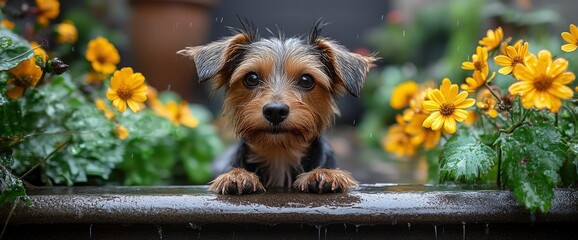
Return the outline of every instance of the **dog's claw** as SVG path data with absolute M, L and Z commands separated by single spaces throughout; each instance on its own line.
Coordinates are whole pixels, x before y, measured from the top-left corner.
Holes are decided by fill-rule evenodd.
M 303 192 L 320 193 L 328 193 L 345 192 L 349 188 L 357 186 L 357 182 L 353 179 L 349 173 L 345 171 L 337 169 L 322 169 L 318 168 L 308 172 L 299 175 L 293 185 L 293 187 Z
M 220 194 L 235 194 L 239 195 L 265 191 L 265 189 L 259 180 L 258 176 L 244 169 L 240 168 L 234 168 L 228 172 L 220 175 L 216 179 L 212 181 L 209 187 L 210 191 Z

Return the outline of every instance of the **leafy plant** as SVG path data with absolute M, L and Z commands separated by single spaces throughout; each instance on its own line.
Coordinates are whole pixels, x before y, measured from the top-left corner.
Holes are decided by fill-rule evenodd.
M 120 56 L 115 46 L 104 37 L 93 38 L 86 36 L 78 36 L 73 22 L 64 21 L 65 27 L 51 27 L 50 20 L 56 17 L 38 9 L 48 6 L 38 2 L 27 11 L 11 15 L 15 9 L 6 10 L 4 2 L 0 3 L 2 26 L 0 30 L 0 132 L 0 205 L 20 199 L 27 202 L 26 191 L 28 185 L 56 185 L 101 184 L 150 185 L 181 183 L 193 184 L 206 183 L 211 177 L 211 160 L 223 149 L 223 144 L 212 124 L 212 115 L 202 106 L 189 104 L 174 93 L 167 91 L 158 93 L 146 85 L 145 76 L 126 67 L 116 71 Z M 23 17 L 15 28 L 10 29 L 3 24 L 10 17 Z M 38 45 L 31 39 L 54 38 L 50 49 L 44 44 Z M 61 61 L 61 57 L 70 60 L 72 71 L 67 71 L 69 66 Z M 87 49 L 83 54 L 71 53 L 74 49 Z M 89 42 L 77 42 L 77 37 Z M 91 31 L 78 31 L 89 35 Z
M 390 66 L 374 82 L 395 81 L 395 86 L 391 92 L 382 89 L 370 96 L 386 96 L 381 101 L 396 114 L 396 122 L 388 127 L 381 140 L 383 148 L 399 157 L 406 158 L 421 154 L 427 156 L 431 179 L 438 182 L 481 183 L 490 183 L 512 190 L 514 196 L 531 212 L 547 212 L 551 206 L 556 187 L 578 184 L 578 161 L 576 150 L 578 139 L 578 99 L 574 81 L 576 64 L 559 56 L 577 49 L 576 42 L 578 29 L 571 23 L 570 31 L 560 34 L 567 44 L 547 44 L 542 40 L 547 36 L 541 31 L 543 22 L 528 22 L 521 12 L 515 20 L 510 14 L 507 21 L 516 21 L 539 33 L 540 37 L 521 39 L 512 38 L 521 35 L 514 32 L 507 33 L 500 27 L 488 30 L 486 35 L 478 41 L 470 39 L 459 43 L 465 45 L 479 43 L 474 54 L 464 58 L 462 53 L 461 68 L 466 71 L 444 70 L 442 74 L 454 76 L 470 73 L 463 78 L 461 86 L 451 83 L 447 77 L 440 86 L 428 81 L 403 81 L 403 78 L 429 78 L 422 73 L 441 73 L 437 71 L 424 71 L 418 68 L 415 73 L 394 75 L 396 67 Z M 443 66 L 448 63 L 457 64 L 449 56 L 458 56 L 450 50 L 434 66 Z M 552 15 L 551 11 L 540 10 L 526 13 L 532 15 Z M 557 46 L 551 53 L 545 46 Z M 488 8 L 495 8 L 496 4 L 488 4 Z M 386 85 L 377 85 L 380 89 Z M 427 69 L 428 65 L 420 62 Z M 508 29 L 516 29 L 508 25 Z

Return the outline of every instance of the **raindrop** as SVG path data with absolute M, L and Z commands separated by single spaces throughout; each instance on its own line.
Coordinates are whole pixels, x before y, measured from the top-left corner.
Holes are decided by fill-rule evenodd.
M 458 45 L 457 47 L 457 51 L 459 51 L 460 50 L 460 46 Z
M 171 85 L 170 83 L 167 87 L 167 91 L 170 91 L 171 89 Z
M 324 236 L 325 234 L 324 239 L 327 240 L 327 235 L 328 229 L 326 228 L 325 227 Z
M 163 239 L 162 230 L 161 226 L 157 226 L 157 231 L 159 235 L 159 239 L 163 240 L 161 239 Z
M 221 16 L 220 23 L 222 23 L 224 18 L 222 17 Z
M 371 139 L 373 134 L 371 132 L 369 135 L 370 140 Z
M 131 154 L 131 159 L 134 158 L 134 153 Z
M 90 224 L 89 227 L 89 239 L 92 239 L 92 230 L 93 224 Z
M 347 230 L 347 225 L 348 224 L 344 223 L 344 229 Z
M 405 37 L 406 32 L 407 31 L 403 30 L 402 36 Z
M 356 39 L 359 39 L 359 34 L 357 34 L 356 37 Z
M 71 51 L 74 52 L 75 51 L 75 47 L 73 45 Z
M 215 19 L 215 22 L 219 21 L 218 20 L 217 16 Z
M 438 234 L 437 225 L 434 225 L 434 231 L 436 240 L 438 238 Z
M 190 28 L 192 28 L 192 22 L 190 22 L 189 27 Z
M 359 227 L 361 225 L 355 225 L 356 229 L 356 233 L 358 233 Z
M 356 123 L 356 119 L 354 119 L 352 125 L 355 125 Z
M 406 224 L 408 225 L 408 230 L 411 231 L 411 223 Z
M 489 223 L 486 223 L 485 228 L 485 235 L 488 236 L 489 234 L 490 229 L 489 228 Z
M 462 223 L 463 229 L 462 239 L 466 239 L 466 226 L 465 222 Z
M 384 20 L 384 15 L 382 13 L 381 18 L 381 20 Z
M 460 24 L 460 20 L 457 20 L 456 26 L 459 26 Z
M 176 22 L 175 30 L 176 29 L 180 28 L 179 27 L 179 22 Z

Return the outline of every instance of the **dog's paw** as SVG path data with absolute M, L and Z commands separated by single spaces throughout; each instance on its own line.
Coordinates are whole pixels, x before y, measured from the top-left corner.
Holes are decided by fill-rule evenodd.
M 258 176 L 253 173 L 241 168 L 234 168 L 228 172 L 220 175 L 214 180 L 210 183 L 209 190 L 216 193 L 223 194 L 238 194 L 238 195 L 251 193 L 265 191 L 265 189 L 259 180 Z
M 348 189 L 357 186 L 357 181 L 355 181 L 349 173 L 345 171 L 337 169 L 324 169 L 318 168 L 309 172 L 303 173 L 298 176 L 296 181 L 293 183 L 293 187 L 303 192 L 319 193 L 340 192 L 344 192 Z

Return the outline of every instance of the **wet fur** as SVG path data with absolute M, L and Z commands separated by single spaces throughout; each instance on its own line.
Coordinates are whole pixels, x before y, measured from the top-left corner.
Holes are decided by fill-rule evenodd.
M 229 193 L 242 194 L 260 191 L 272 186 L 294 187 L 299 190 L 309 192 L 335 192 L 345 191 L 356 184 L 355 180 L 346 172 L 337 169 L 334 154 L 326 140 L 321 136 L 323 131 L 333 123 L 335 115 L 339 113 L 336 103 L 336 97 L 347 92 L 357 97 L 362 89 L 365 77 L 375 58 L 352 53 L 337 43 L 320 35 L 321 30 L 325 24 L 321 21 L 316 22 L 307 39 L 295 38 L 286 38 L 280 31 L 279 36 L 263 39 L 259 36 L 258 31 L 245 21 L 241 21 L 243 28 L 234 30 L 235 35 L 203 46 L 187 47 L 177 53 L 190 57 L 195 63 L 201 83 L 213 78 L 215 89 L 223 88 L 225 92 L 223 107 L 223 115 L 229 120 L 240 139 L 235 155 L 231 161 L 232 170 L 221 175 L 212 182 L 210 189 L 215 192 L 225 194 Z M 274 101 L 289 105 L 290 113 L 280 124 L 274 125 L 265 118 L 262 110 L 265 105 Z M 257 73 L 262 81 L 256 88 L 245 87 L 244 78 L 251 72 Z M 315 86 L 308 90 L 299 87 L 298 80 L 302 74 L 309 74 L 314 80 Z

